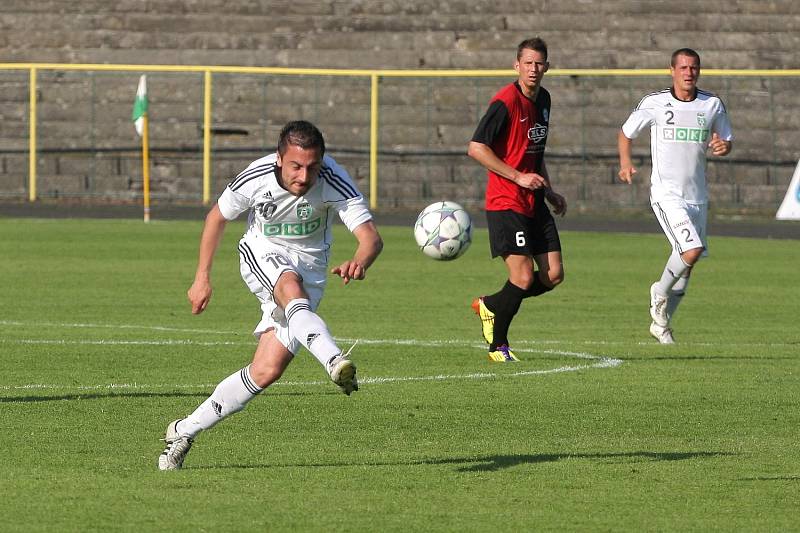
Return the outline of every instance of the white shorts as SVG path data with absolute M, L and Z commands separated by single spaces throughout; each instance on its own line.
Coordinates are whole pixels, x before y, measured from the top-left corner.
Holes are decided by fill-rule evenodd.
M 708 248 L 706 231 L 707 215 L 707 204 L 693 204 L 678 200 L 653 202 L 651 205 L 656 217 L 673 249 L 679 253 L 698 248 L 704 248 L 702 258 L 708 255 Z
M 316 311 L 322 298 L 327 278 L 327 264 L 314 261 L 314 257 L 290 251 L 283 247 L 275 245 L 262 238 L 242 238 L 239 243 L 240 265 L 241 276 L 250 290 L 258 299 L 261 305 L 262 317 L 253 333 L 256 337 L 273 328 L 278 339 L 292 354 L 296 354 L 302 345 L 289 335 L 288 323 L 283 310 L 273 299 L 273 290 L 280 276 L 287 271 L 294 272 L 300 276 L 304 288 L 308 295 L 312 310 Z

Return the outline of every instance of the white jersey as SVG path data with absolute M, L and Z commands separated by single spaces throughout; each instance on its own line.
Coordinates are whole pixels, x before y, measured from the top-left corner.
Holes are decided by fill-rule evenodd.
M 690 203 L 706 203 L 708 199 L 706 179 L 706 152 L 712 133 L 717 133 L 723 141 L 733 141 L 732 129 L 723 102 L 716 95 L 697 89 L 695 99 L 687 102 L 677 99 L 670 88 L 645 96 L 622 126 L 622 131 L 627 138 L 634 139 L 646 128 L 650 127 L 652 163 L 651 184 L 651 201 L 681 200 Z
M 327 266 L 332 238 L 333 217 L 337 214 L 351 232 L 359 225 L 373 219 L 365 200 L 350 176 L 333 158 L 324 155 L 318 181 L 302 196 L 294 196 L 280 185 L 278 178 L 277 153 L 255 160 L 229 184 L 218 200 L 219 209 L 226 220 L 233 220 L 243 212 L 249 209 L 248 228 L 242 239 L 265 239 L 302 256 L 319 266 Z

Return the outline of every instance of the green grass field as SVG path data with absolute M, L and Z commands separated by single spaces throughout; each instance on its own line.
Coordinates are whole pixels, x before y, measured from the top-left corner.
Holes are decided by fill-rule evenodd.
M 240 413 L 199 437 L 182 471 L 162 473 L 155 468 L 165 424 L 192 411 L 222 379 L 249 362 L 259 309 L 239 277 L 235 244 L 244 225 L 231 224 L 214 266 L 215 295 L 206 313 L 192 317 L 184 294 L 193 278 L 201 221 L 172 221 L 0 219 L 0 531 L 534 531 L 539 530 L 772 531 L 800 529 L 800 331 L 798 324 L 800 247 L 797 242 L 711 237 L 711 257 L 699 265 L 674 325 L 677 346 L 660 346 L 648 336 L 648 287 L 662 267 L 668 251 L 663 236 L 562 232 L 567 280 L 556 291 L 524 303 L 510 333 L 520 364 L 488 363 L 470 300 L 494 290 L 504 282 L 503 264 L 488 259 L 485 229 L 477 231 L 472 249 L 454 263 L 437 263 L 415 250 L 410 228 L 383 227 L 386 249 L 365 280 L 345 287 L 332 278 L 320 312 L 343 347 L 360 338 L 353 355 L 363 387 L 350 398 L 340 394 L 314 359 L 303 352 L 280 380 Z M 344 258 L 354 247 L 349 234 L 339 231 L 335 259 Z

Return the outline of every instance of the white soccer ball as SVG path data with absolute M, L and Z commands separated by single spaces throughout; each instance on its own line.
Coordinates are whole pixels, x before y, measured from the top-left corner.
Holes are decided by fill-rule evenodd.
M 436 260 L 452 260 L 462 255 L 470 245 L 472 234 L 472 226 L 471 217 L 463 207 L 453 201 L 441 201 L 428 206 L 418 215 L 414 228 L 415 240 L 424 254 Z

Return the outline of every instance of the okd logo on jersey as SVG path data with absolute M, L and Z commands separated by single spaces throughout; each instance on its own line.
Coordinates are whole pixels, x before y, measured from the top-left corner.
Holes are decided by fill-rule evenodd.
M 528 139 L 533 141 L 536 143 L 547 137 L 548 130 L 547 126 L 536 123 L 534 127 L 530 128 L 527 133 Z
M 297 237 L 309 235 L 318 230 L 321 226 L 321 219 L 318 218 L 313 220 L 295 223 L 267 224 L 263 224 L 263 234 L 268 237 L 278 236 L 285 237 Z

